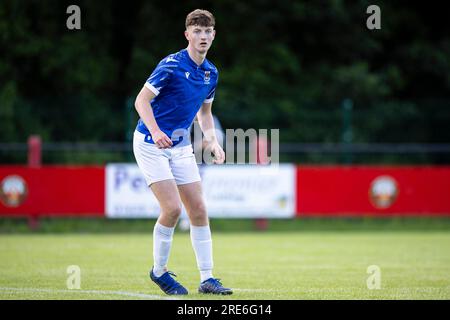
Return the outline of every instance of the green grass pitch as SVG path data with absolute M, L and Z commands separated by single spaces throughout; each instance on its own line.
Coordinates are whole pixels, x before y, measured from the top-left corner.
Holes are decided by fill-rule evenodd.
M 199 277 L 188 233 L 176 231 L 169 266 L 178 276 L 178 280 L 188 288 L 190 294 L 182 299 L 255 299 L 259 300 L 296 299 L 450 299 L 450 233 L 441 231 L 429 232 L 382 232 L 374 231 L 354 232 L 350 231 L 332 232 L 255 232 L 227 233 L 213 232 L 215 276 L 222 279 L 224 285 L 234 288 L 235 292 L 232 296 L 218 297 L 197 294 Z M 152 234 L 68 234 L 25 234 L 0 235 L 0 299 L 169 299 L 148 277 L 148 270 L 151 264 Z M 78 265 L 81 271 L 81 289 L 67 289 L 67 268 L 71 265 Z M 368 289 L 367 284 L 368 277 L 367 268 L 372 265 L 379 266 L 381 273 L 381 289 Z

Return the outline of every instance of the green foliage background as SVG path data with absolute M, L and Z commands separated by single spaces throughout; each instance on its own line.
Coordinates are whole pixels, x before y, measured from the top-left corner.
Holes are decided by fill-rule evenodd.
M 342 142 L 342 103 L 346 98 L 353 102 L 352 142 L 412 142 L 435 143 L 450 142 L 450 36 L 444 4 L 438 1 L 419 4 L 407 1 L 378 1 L 381 11 L 381 30 L 368 30 L 366 25 L 368 1 L 278 1 L 258 0 L 236 1 L 126 1 L 32 1 L 2 0 L 0 6 L 0 142 L 25 142 L 29 134 L 40 134 L 45 142 L 68 141 L 72 142 L 127 141 L 126 132 L 133 128 L 137 115 L 126 103 L 134 98 L 157 63 L 168 54 L 184 48 L 187 44 L 183 34 L 185 15 L 196 8 L 209 9 L 216 17 L 217 37 L 207 57 L 219 68 L 220 78 L 213 109 L 220 119 L 224 128 L 280 128 L 281 142 Z M 66 29 L 67 7 L 76 3 L 81 9 L 81 30 Z

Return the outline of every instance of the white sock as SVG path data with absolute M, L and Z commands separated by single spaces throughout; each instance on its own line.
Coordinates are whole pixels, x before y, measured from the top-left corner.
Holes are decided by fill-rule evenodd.
M 173 236 L 174 231 L 174 227 L 166 227 L 156 222 L 153 233 L 153 256 L 154 260 L 153 271 L 156 277 L 159 277 L 167 271 L 167 265 L 169 257 Z
M 213 277 L 212 273 L 213 265 L 212 248 L 212 244 L 211 233 L 209 225 L 203 226 L 195 226 L 191 225 L 190 228 L 191 241 L 196 257 L 198 268 L 200 270 L 201 282 Z

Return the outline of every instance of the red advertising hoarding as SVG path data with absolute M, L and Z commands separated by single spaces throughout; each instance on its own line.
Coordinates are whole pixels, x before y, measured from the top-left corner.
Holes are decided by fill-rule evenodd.
M 410 216 L 424 215 L 431 216 L 450 216 L 450 166 L 296 166 L 296 181 L 294 193 L 296 200 L 295 212 L 297 216 L 355 216 L 366 215 L 383 217 L 395 215 Z M 0 166 L 0 215 L 5 216 L 105 216 L 106 179 L 104 166 L 44 166 L 40 167 L 12 166 Z M 228 166 L 227 170 L 234 170 L 233 166 Z
M 33 168 L 22 166 L 0 166 L 0 214 L 10 216 L 22 216 L 26 215 L 39 216 L 64 215 L 77 215 L 104 216 L 105 171 L 104 167 L 88 166 L 46 166 Z
M 312 166 L 297 166 L 297 216 L 351 216 L 366 215 L 379 216 L 404 215 L 450 215 L 450 167 L 445 166 Z

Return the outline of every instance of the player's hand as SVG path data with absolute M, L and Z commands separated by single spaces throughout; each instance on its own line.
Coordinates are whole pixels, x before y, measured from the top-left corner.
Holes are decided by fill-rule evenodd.
M 156 146 L 161 149 L 170 148 L 173 144 L 173 143 L 165 133 L 159 129 L 157 129 L 152 132 L 152 134 L 151 132 L 152 138 Z
M 210 145 L 210 149 L 214 157 L 213 163 L 218 164 L 223 164 L 225 160 L 225 154 L 222 148 L 218 142 L 214 142 Z

